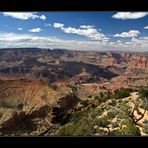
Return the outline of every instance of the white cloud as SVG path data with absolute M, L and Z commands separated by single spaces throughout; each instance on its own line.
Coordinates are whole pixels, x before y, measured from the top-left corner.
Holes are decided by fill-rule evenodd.
M 137 30 L 131 30 L 127 32 L 123 32 L 119 34 L 115 34 L 114 37 L 128 38 L 137 37 L 139 37 L 137 36 L 141 33 Z
M 53 26 L 55 28 L 61 28 L 61 30 L 64 26 L 64 24 L 60 23 L 54 23 Z
M 136 38 L 133 38 L 129 41 L 123 42 L 108 42 L 90 41 L 83 41 L 71 40 L 67 40 L 49 36 L 42 36 L 31 34 L 18 34 L 14 33 L 0 32 L 0 48 L 22 48 L 29 47 L 48 48 L 62 48 L 76 50 L 94 50 L 99 51 L 112 50 L 116 50 L 135 51 L 148 51 L 148 36 Z
M 41 15 L 40 18 L 40 19 L 45 20 L 46 20 L 46 16 L 45 15 Z
M 37 27 L 37 28 L 30 29 L 29 32 L 39 32 L 43 29 Z
M 30 13 L 32 12 L 4 12 L 3 14 L 4 16 L 8 16 L 14 18 L 24 20 L 33 19 L 37 19 L 38 18 L 39 19 L 44 20 L 47 18 L 45 17 L 47 16 L 43 15 L 40 16 L 36 14 L 38 13 L 34 12 Z
M 17 30 L 22 31 L 24 29 L 22 28 L 17 28 Z
M 95 28 L 93 27 L 95 26 L 85 25 L 81 25 L 80 28 L 68 27 L 64 27 L 64 24 L 59 23 L 55 23 L 54 22 L 53 27 L 58 28 L 65 32 L 66 33 L 76 34 L 80 35 L 85 36 L 91 40 L 107 41 L 110 39 L 108 38 L 104 35 L 104 34 L 100 32 Z
M 145 26 L 144 29 L 148 29 L 148 26 Z
M 88 29 L 89 28 L 94 28 L 94 26 L 88 25 L 81 25 L 80 28 Z
M 112 16 L 112 18 L 125 20 L 128 19 L 138 19 L 144 17 L 148 15 L 148 12 L 119 12 L 115 14 Z

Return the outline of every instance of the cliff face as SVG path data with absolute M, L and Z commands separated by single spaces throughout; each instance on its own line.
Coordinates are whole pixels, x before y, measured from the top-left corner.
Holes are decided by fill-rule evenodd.
M 130 57 L 129 64 L 131 66 L 133 66 L 139 68 L 148 68 L 148 56 L 142 55 L 133 55 Z
M 22 80 L 15 81 L 11 81 L 7 80 L 8 81 L 0 81 L 0 131 L 0 135 L 14 135 L 12 134 L 19 135 L 39 135 L 52 127 L 54 122 L 54 124 L 61 121 L 62 119 L 68 115 L 68 111 L 72 109 L 78 101 L 79 100 L 75 95 L 71 93 L 71 89 L 64 86 L 64 84 L 62 88 L 57 86 L 56 85 L 51 87 L 45 83 L 41 81 L 34 81 L 34 82 Z
M 0 80 L 19 80 L 24 79 L 34 81 L 38 80 L 42 80 L 47 83 L 62 82 L 66 82 L 71 84 L 80 83 L 90 83 L 97 82 L 102 83 L 112 79 L 113 78 L 122 75 L 130 69 L 133 68 L 139 68 L 148 69 L 148 57 L 146 53 L 142 53 L 114 52 L 109 52 L 81 51 L 77 51 L 58 49 L 51 50 L 49 49 L 0 49 Z
M 148 68 L 148 55 L 144 53 L 139 53 L 141 54 L 135 53 L 115 53 L 117 54 L 113 53 L 107 53 L 103 58 L 102 56 L 102 60 L 105 61 L 107 62 L 105 63 L 109 66 L 110 65 L 118 65 L 120 68 L 120 64 L 125 63 L 126 67 L 130 67 L 143 68 Z

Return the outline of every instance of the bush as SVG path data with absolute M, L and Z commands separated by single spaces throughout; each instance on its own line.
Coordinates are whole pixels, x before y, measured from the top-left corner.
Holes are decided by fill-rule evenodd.
M 77 127 L 75 127 L 77 126 L 71 123 L 70 123 L 68 124 L 67 124 L 59 129 L 58 134 L 60 136 L 69 136 L 73 135 Z
M 89 95 L 88 98 L 92 98 L 92 95 Z
M 144 127 L 142 131 L 147 134 L 148 134 L 148 125 L 144 126 Z
M 106 126 L 107 128 L 110 123 L 110 122 L 107 118 L 103 117 L 105 118 L 102 118 L 97 121 L 97 125 L 100 127 L 106 128 Z
M 111 104 L 109 105 L 116 106 L 117 104 L 116 100 L 112 100 Z
M 115 118 L 116 114 L 113 113 L 115 112 L 111 112 L 111 111 L 107 113 L 107 115 L 108 119 L 112 119 Z
M 84 125 L 80 124 L 70 123 L 64 126 L 59 129 L 58 134 L 60 136 L 88 136 L 92 135 L 93 131 L 92 128 L 91 128 L 86 124 L 82 124 Z
M 114 131 L 113 134 L 114 135 L 121 135 L 134 136 L 140 136 L 141 135 L 140 131 L 138 127 L 135 126 L 137 125 L 130 123 L 132 122 L 129 122 L 125 125 L 127 126 L 123 129 L 119 129 Z
M 100 115 L 104 112 L 103 111 L 101 108 L 95 108 L 94 111 L 96 114 L 97 115 L 99 116 Z
M 82 119 L 85 115 L 86 117 L 85 112 L 81 111 L 76 112 L 71 114 L 70 122 L 75 122 L 76 123 L 80 121 L 80 119 Z
M 100 92 L 100 97 L 103 97 L 104 96 L 103 92 Z
M 91 103 L 91 108 L 95 109 L 97 106 L 97 105 L 93 103 L 92 105 Z
M 113 98 L 113 94 L 112 93 L 108 91 L 106 94 L 102 92 L 100 92 L 100 96 L 96 96 L 95 99 L 99 101 L 99 103 L 101 103 L 105 102 L 110 99 Z
M 119 125 L 117 122 L 113 122 L 115 123 L 112 123 L 112 128 L 116 128 L 120 126 Z
M 143 123 L 148 125 L 148 120 L 144 120 Z
M 89 106 L 89 101 L 88 100 L 85 100 L 81 101 L 81 103 L 85 108 L 88 104 Z
M 116 99 L 120 99 L 130 96 L 130 94 L 131 90 L 125 88 L 121 88 L 119 89 L 114 91 L 114 95 Z
M 148 100 L 148 88 L 140 88 L 139 90 L 140 98 L 145 99 L 143 98 L 147 98 Z

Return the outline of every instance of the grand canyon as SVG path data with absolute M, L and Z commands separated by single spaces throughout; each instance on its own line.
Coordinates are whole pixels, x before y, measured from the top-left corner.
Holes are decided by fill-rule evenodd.
M 148 22 L 148 12 L 116 12 L 112 11 L 76 12 L 46 12 L 0 12 L 0 136 L 5 137 L 11 136 L 28 137 L 35 136 L 39 137 L 80 136 L 89 136 L 93 137 L 106 136 L 148 136 Z
M 147 94 L 148 80 L 148 52 L 136 52 L 114 51 L 99 52 L 97 51 L 86 51 L 62 49 L 32 48 L 5 48 L 0 50 L 0 135 L 5 136 L 26 136 L 75 135 L 147 135 L 148 133 L 147 125 L 148 121 L 148 104 L 145 108 L 147 101 L 143 100 L 140 89 L 144 88 L 145 92 L 142 94 Z

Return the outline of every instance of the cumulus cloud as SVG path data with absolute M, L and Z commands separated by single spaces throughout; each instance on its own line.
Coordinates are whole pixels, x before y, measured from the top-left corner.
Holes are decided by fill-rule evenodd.
M 64 26 L 64 24 L 60 23 L 54 23 L 53 26 L 55 28 L 61 28 L 61 30 Z
M 48 48 L 62 48 L 76 50 L 94 50 L 99 51 L 112 50 L 116 50 L 135 51 L 147 51 L 148 47 L 148 36 L 136 38 L 133 37 L 131 40 L 124 42 L 123 40 L 122 42 L 118 41 L 101 42 L 97 41 L 83 41 L 71 40 L 67 40 L 49 36 L 43 36 L 31 34 L 18 34 L 14 33 L 0 32 L 0 48 L 22 48 L 29 47 Z
M 46 20 L 46 16 L 45 15 L 41 15 L 39 18 L 43 20 Z
M 4 12 L 3 15 L 7 17 L 7 16 L 17 19 L 23 20 L 34 19 L 38 19 L 36 18 L 43 20 L 47 19 L 46 18 L 46 17 L 47 16 L 43 15 L 40 16 L 36 14 L 38 13 L 34 12 L 30 13 L 32 12 Z
M 148 29 L 148 26 L 145 26 L 144 29 Z
M 24 29 L 22 28 L 17 28 L 17 30 L 21 31 L 22 30 Z
M 141 33 L 137 30 L 131 30 L 127 32 L 123 32 L 119 34 L 115 34 L 114 37 L 128 38 L 137 37 L 139 37 L 137 36 Z
M 113 17 L 111 18 L 124 20 L 129 19 L 138 19 L 144 17 L 148 15 L 148 12 L 119 12 L 115 14 L 112 16 Z
M 110 39 L 107 37 L 102 33 L 97 30 L 94 26 L 86 25 L 81 25 L 80 28 L 68 27 L 64 27 L 65 25 L 61 23 L 54 23 L 53 26 L 54 28 L 58 28 L 60 29 L 66 33 L 76 34 L 80 35 L 85 36 L 91 40 L 107 41 Z
M 95 26 L 87 25 L 81 25 L 80 28 L 86 28 L 84 29 L 92 28 Z
M 37 28 L 30 29 L 29 32 L 39 32 L 43 29 L 37 27 Z

